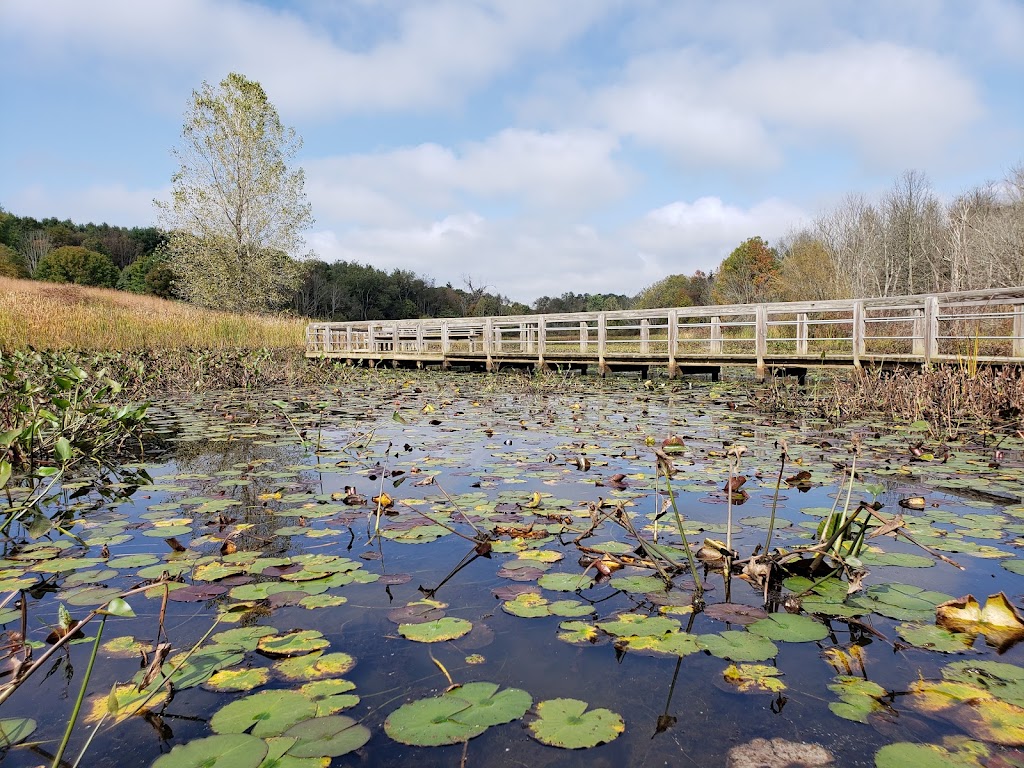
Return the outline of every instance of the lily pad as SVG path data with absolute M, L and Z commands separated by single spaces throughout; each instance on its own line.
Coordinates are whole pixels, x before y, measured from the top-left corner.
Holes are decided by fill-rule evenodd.
M 979 768 L 983 764 L 969 754 L 962 752 L 953 752 L 940 745 L 905 742 L 899 742 L 882 747 L 875 755 L 875 768 Z
M 567 621 L 562 623 L 558 626 L 561 631 L 557 634 L 558 639 L 571 644 L 578 645 L 593 644 L 597 642 L 599 636 L 595 626 L 586 622 L 580 621 Z
M 327 647 L 329 643 L 320 632 L 313 630 L 294 630 L 282 635 L 270 635 L 260 638 L 257 643 L 257 650 L 261 653 L 272 658 L 305 655 Z
M 430 643 L 451 640 L 464 636 L 472 630 L 472 623 L 465 619 L 453 617 L 445 617 L 431 622 L 412 624 L 400 624 L 398 628 L 399 634 L 412 641 Z
M 680 629 L 681 624 L 678 620 L 662 616 L 646 616 L 638 614 L 624 613 L 614 620 L 598 622 L 596 626 L 610 634 L 621 636 L 639 636 L 643 635 L 658 636 Z
M 730 630 L 718 634 L 702 635 L 698 637 L 699 646 L 713 655 L 727 660 L 753 662 L 766 660 L 777 656 L 778 652 L 777 646 L 767 638 L 745 632 Z
M 290 680 L 317 680 L 344 675 L 355 666 L 355 660 L 350 654 L 339 652 L 324 654 L 320 651 L 316 653 L 292 658 L 282 659 L 274 664 L 274 670 L 283 677 Z
M 884 616 L 903 621 L 922 621 L 931 619 L 937 606 L 954 598 L 942 593 L 927 590 L 908 584 L 893 583 L 871 586 L 864 595 L 851 598 L 851 603 Z
M 724 681 L 734 687 L 741 693 L 759 693 L 764 692 L 779 693 L 787 687 L 781 679 L 782 672 L 774 666 L 758 664 L 730 664 L 723 673 Z
M 533 702 L 528 693 L 519 689 L 506 689 L 498 693 L 498 685 L 491 683 L 470 683 L 439 696 L 407 703 L 389 715 L 384 724 L 385 733 L 395 741 L 414 746 L 437 746 L 462 742 L 481 734 L 490 726 L 509 722 L 523 716 Z
M 909 623 L 904 623 L 897 626 L 897 631 L 901 638 L 908 643 L 919 648 L 945 653 L 962 653 L 970 649 L 975 639 L 975 635 L 950 631 L 940 626 Z
M 206 682 L 202 684 L 204 688 L 219 692 L 234 692 L 249 691 L 266 683 L 270 676 L 269 670 L 261 667 L 255 667 L 246 669 L 232 670 L 217 670 Z
M 285 731 L 282 736 L 295 739 L 295 743 L 287 750 L 286 755 L 297 758 L 336 757 L 347 754 L 361 747 L 368 742 L 371 736 L 370 730 L 349 717 L 334 715 L 323 717 L 318 717 L 300 722 Z
M 612 741 L 624 731 L 625 725 L 621 716 L 607 709 L 597 709 L 586 711 L 589 705 L 584 701 L 568 698 L 559 698 L 539 702 L 536 706 L 536 718 L 527 725 L 531 735 L 543 744 L 568 749 L 588 748 Z
M 537 582 L 543 588 L 555 591 L 573 592 L 589 588 L 593 585 L 594 581 L 588 574 L 576 573 L 557 572 L 559 573 L 547 573 L 540 577 Z
M 550 601 L 546 598 L 535 593 L 529 592 L 517 595 L 513 600 L 505 601 L 502 605 L 502 609 L 510 614 L 524 618 L 534 618 L 553 615 L 565 617 L 581 617 L 593 613 L 593 607 L 580 601 L 570 600 Z
M 160 757 L 152 764 L 152 768 L 258 768 L 268 753 L 268 745 L 264 740 L 248 734 L 234 733 L 203 738 L 184 744 L 175 745 L 170 752 Z
M 274 690 L 253 694 L 229 703 L 213 714 L 209 725 L 218 734 L 239 734 L 248 732 L 257 737 L 277 736 L 295 724 L 316 715 L 316 704 L 310 699 L 297 692 L 284 690 Z
M 28 718 L 5 718 L 0 720 L 0 749 L 6 748 L 12 746 L 21 742 L 28 738 L 37 729 L 37 724 L 35 720 Z
M 822 640 L 828 636 L 829 630 L 824 624 L 804 615 L 785 613 L 777 613 L 748 625 L 747 631 L 770 640 L 786 642 L 808 642 Z

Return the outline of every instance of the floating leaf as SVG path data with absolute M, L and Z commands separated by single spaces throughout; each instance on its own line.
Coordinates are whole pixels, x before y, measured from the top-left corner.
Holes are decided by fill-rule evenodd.
M 943 668 L 942 675 L 947 680 L 969 684 L 985 690 L 996 697 L 1015 705 L 1024 707 L 1024 668 L 1012 664 L 995 661 L 963 661 L 950 664 Z
M 1000 592 L 989 596 L 984 607 L 980 607 L 976 599 L 971 595 L 945 602 L 936 608 L 936 623 L 943 627 L 952 631 L 974 634 L 984 633 L 989 644 L 1004 650 L 1024 637 L 1024 621 L 1010 603 L 1004 593 Z
M 258 768 L 268 754 L 268 744 L 261 739 L 247 734 L 228 734 L 207 737 L 173 747 L 169 753 L 161 756 L 152 764 L 151 768 Z
M 822 640 L 828 636 L 829 630 L 824 624 L 804 615 L 785 613 L 777 613 L 749 625 L 746 631 L 771 640 L 789 642 L 808 642 Z
M 481 734 L 489 727 L 509 722 L 523 716 L 532 703 L 531 695 L 519 689 L 510 688 L 499 692 L 497 684 L 484 682 L 468 683 L 439 697 L 419 700 L 403 705 L 386 719 L 384 727 L 388 736 L 401 743 L 416 746 L 435 746 L 462 742 Z
M 902 639 L 914 646 L 943 653 L 962 653 L 971 648 L 976 635 L 954 632 L 939 626 L 904 623 L 897 626 L 897 631 Z
M 778 653 L 778 648 L 769 639 L 746 632 L 731 630 L 716 634 L 698 636 L 699 647 L 717 657 L 728 660 L 753 662 L 766 660 L 775 657 Z
M 666 584 L 662 579 L 652 576 L 626 576 L 616 575 L 611 578 L 610 584 L 613 588 L 633 593 L 662 592 L 666 591 Z
M 598 622 L 596 626 L 610 634 L 621 636 L 660 636 L 680 629 L 681 624 L 678 620 L 662 616 L 647 616 L 629 613 L 621 614 L 616 620 Z
M 466 619 L 451 617 L 446 617 L 431 622 L 412 624 L 400 624 L 398 628 L 399 634 L 413 641 L 430 643 L 451 640 L 464 636 L 472 630 L 472 623 Z
M 349 717 L 334 715 L 323 717 L 318 717 L 300 722 L 285 731 L 283 737 L 295 739 L 295 743 L 286 751 L 286 755 L 297 758 L 336 757 L 347 754 L 361 747 L 368 742 L 371 736 L 370 730 Z
M 569 749 L 587 748 L 612 741 L 624 731 L 625 725 L 621 716 L 607 709 L 598 709 L 587 711 L 588 704 L 583 701 L 567 698 L 558 698 L 540 702 L 536 706 L 536 718 L 529 723 L 528 728 L 534 738 L 546 745 Z
M 982 764 L 971 754 L 959 752 L 953 752 L 939 745 L 904 742 L 899 742 L 882 747 L 875 755 L 875 768 L 981 768 Z
M 37 724 L 35 720 L 27 718 L 5 718 L 0 720 L 0 749 L 4 749 L 19 743 L 28 738 L 37 729 Z
M 159 708 L 167 700 L 168 694 L 166 688 L 161 686 L 153 689 L 144 689 L 140 691 L 136 685 L 132 684 L 116 686 L 109 694 L 95 697 L 90 700 L 90 708 L 85 718 L 86 722 L 97 722 L 108 716 L 110 707 L 107 699 L 114 698 L 117 702 L 115 722 L 119 722 L 135 715 L 144 715 L 155 709 Z
M 202 684 L 204 688 L 219 692 L 235 692 L 248 691 L 265 684 L 270 679 L 269 669 L 258 667 L 244 669 L 234 670 L 229 669 L 216 671 L 206 682 Z
M 560 623 L 559 628 L 558 639 L 571 644 L 580 645 L 597 643 L 598 637 L 598 633 L 595 626 L 581 621 L 569 621 Z
M 257 643 L 257 649 L 260 653 L 272 657 L 284 657 L 308 654 L 327 647 L 329 643 L 320 632 L 313 630 L 293 630 L 282 635 L 270 635 L 260 638 Z
M 785 683 L 779 679 L 782 674 L 780 670 L 773 666 L 757 664 L 730 664 L 723 673 L 724 680 L 729 684 L 736 687 L 741 693 L 758 693 L 765 692 L 778 693 L 786 688 Z
M 701 650 L 697 636 L 681 631 L 675 631 L 660 635 L 619 636 L 614 643 L 618 649 L 638 652 L 681 657 L 694 653 Z
M 260 738 L 279 735 L 296 723 L 315 716 L 317 708 L 313 701 L 300 693 L 284 690 L 274 690 L 252 694 L 232 702 L 223 707 L 214 714 L 210 721 L 210 726 L 218 734 L 238 734 L 248 732 Z
M 593 580 L 589 575 L 581 573 L 549 573 L 545 574 L 538 579 L 538 584 L 542 587 L 554 591 L 572 592 L 588 588 L 593 585 Z
M 350 654 L 338 652 L 325 654 L 319 652 L 294 658 L 282 659 L 274 664 L 274 670 L 283 677 L 290 680 L 317 680 L 330 677 L 337 677 L 345 674 L 355 666 L 355 660 Z
M 951 596 L 905 584 L 894 583 L 871 586 L 865 594 L 851 598 L 851 603 L 887 617 L 903 621 L 922 621 L 930 619 L 934 614 L 936 607 L 942 603 L 951 600 Z
M 835 678 L 835 682 L 828 688 L 840 696 L 841 701 L 830 703 L 829 708 L 835 714 L 846 719 L 858 722 L 866 723 L 870 714 L 884 709 L 880 700 L 888 692 L 878 684 L 860 677 L 849 675 L 840 675 Z

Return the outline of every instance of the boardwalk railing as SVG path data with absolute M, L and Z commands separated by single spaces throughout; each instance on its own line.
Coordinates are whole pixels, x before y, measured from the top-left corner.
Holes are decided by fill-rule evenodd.
M 724 365 L 755 365 L 762 375 L 766 369 L 821 365 L 926 365 L 934 363 L 1024 364 L 1024 286 L 1005 289 L 881 298 L 494 317 L 327 323 L 311 323 L 307 328 L 307 356 L 399 365 L 464 364 L 493 370 L 502 366 L 597 366 L 600 372 L 667 365 L 670 374 Z

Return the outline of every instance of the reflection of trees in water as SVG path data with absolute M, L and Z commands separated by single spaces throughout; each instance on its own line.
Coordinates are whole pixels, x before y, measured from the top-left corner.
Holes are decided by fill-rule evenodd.
M 297 473 L 291 478 L 270 477 L 265 474 L 302 461 L 307 455 L 299 445 L 269 445 L 242 438 L 222 441 L 193 441 L 179 443 L 174 455 L 174 460 L 179 473 L 189 475 L 208 475 L 202 479 L 189 479 L 190 491 L 187 495 L 200 495 L 216 499 L 228 499 L 240 503 L 223 510 L 223 517 L 253 526 L 231 539 L 239 550 L 287 550 L 290 546 L 290 537 L 277 536 L 277 531 L 288 519 L 275 515 L 274 510 L 283 507 L 278 500 L 262 500 L 260 496 L 281 490 L 284 494 L 315 490 L 318 480 L 303 473 Z M 220 485 L 224 480 L 247 480 L 245 485 Z M 206 514 L 210 520 L 217 520 L 217 512 Z M 218 529 L 214 525 L 205 532 L 216 533 Z

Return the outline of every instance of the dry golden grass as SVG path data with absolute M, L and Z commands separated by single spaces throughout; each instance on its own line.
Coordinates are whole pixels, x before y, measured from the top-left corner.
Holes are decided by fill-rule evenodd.
M 269 348 L 304 348 L 305 319 L 233 314 L 201 309 L 187 304 L 112 290 L 0 277 L 0 349 L 7 351 L 32 346 L 39 349 L 103 350 Z

